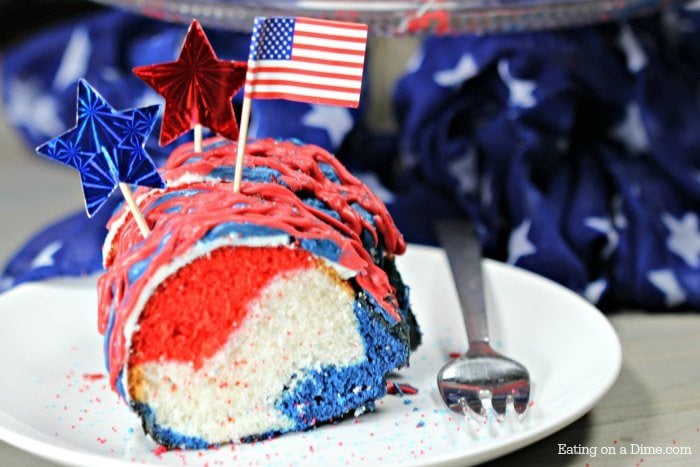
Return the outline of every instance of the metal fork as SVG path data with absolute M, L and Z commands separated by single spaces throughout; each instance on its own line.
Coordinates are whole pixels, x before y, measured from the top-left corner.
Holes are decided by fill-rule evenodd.
M 437 381 L 442 398 L 450 409 L 461 414 L 466 414 L 468 408 L 481 415 L 486 413 L 482 400 L 491 397 L 491 405 L 497 414 L 504 415 L 510 399 L 517 414 L 523 414 L 528 406 L 530 394 L 530 380 L 528 371 L 523 365 L 494 351 L 490 346 L 481 270 L 481 249 L 476 232 L 471 224 L 465 220 L 445 220 L 436 223 L 436 234 L 446 252 L 457 290 L 467 331 L 469 347 L 465 354 L 445 365 L 438 374 Z

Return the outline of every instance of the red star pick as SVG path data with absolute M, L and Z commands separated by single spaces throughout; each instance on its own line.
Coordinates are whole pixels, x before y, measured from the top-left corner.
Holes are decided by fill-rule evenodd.
M 233 110 L 232 101 L 233 96 L 244 84 L 247 65 L 243 62 L 219 60 L 199 23 L 195 19 L 191 24 L 177 61 L 134 68 L 133 72 L 166 99 L 160 138 L 160 146 L 167 145 L 181 135 L 200 124 L 229 139 L 238 139 L 238 127 Z

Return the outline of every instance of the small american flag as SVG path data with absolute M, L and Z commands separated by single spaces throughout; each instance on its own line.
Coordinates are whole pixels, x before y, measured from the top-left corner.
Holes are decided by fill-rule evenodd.
M 252 35 L 245 89 L 245 96 L 252 99 L 284 99 L 310 103 L 354 107 L 359 105 L 368 26 L 361 24 L 296 17 L 257 17 L 255 21 Z

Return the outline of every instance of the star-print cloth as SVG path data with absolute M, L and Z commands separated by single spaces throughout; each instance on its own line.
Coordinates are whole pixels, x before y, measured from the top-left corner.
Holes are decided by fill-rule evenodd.
M 476 220 L 488 255 L 547 276 L 567 286 L 601 306 L 631 306 L 652 309 L 680 307 L 700 308 L 700 12 L 679 10 L 618 24 L 608 24 L 564 31 L 481 37 L 427 38 L 396 85 L 394 100 L 399 130 L 394 134 L 378 134 L 365 127 L 361 117 L 371 96 L 366 82 L 359 110 L 269 100 L 254 102 L 251 136 L 292 137 L 329 148 L 384 199 L 409 242 L 435 243 L 431 228 L 434 217 L 468 215 Z M 187 28 L 110 11 L 47 32 L 6 53 L 2 80 L 7 116 L 32 147 L 70 127 L 74 121 L 75 82 L 84 76 L 118 109 L 159 103 L 158 97 L 131 73 L 131 67 L 174 60 Z M 105 208 L 90 221 L 81 213 L 53 224 L 29 240 L 7 265 L 2 282 L 6 288 L 25 281 L 64 274 L 76 275 L 100 270 L 100 246 L 110 208 Z M 219 57 L 243 61 L 248 54 L 249 36 L 206 31 Z M 146 147 L 152 156 L 161 158 L 175 146 L 159 148 L 153 134 Z

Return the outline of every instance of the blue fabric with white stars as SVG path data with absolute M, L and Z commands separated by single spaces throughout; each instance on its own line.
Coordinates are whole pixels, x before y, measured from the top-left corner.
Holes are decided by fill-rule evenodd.
M 394 108 L 398 131 L 381 135 L 367 128 L 362 118 L 370 98 L 367 82 L 359 110 L 274 100 L 254 101 L 250 135 L 300 139 L 332 150 L 385 201 L 406 238 L 412 242 L 435 243 L 431 225 L 437 216 L 467 215 L 476 221 L 488 256 L 537 272 L 562 283 L 600 306 L 631 306 L 651 309 L 700 308 L 700 11 L 678 9 L 625 22 L 560 31 L 478 37 L 426 38 L 394 88 Z M 82 76 L 95 85 L 118 109 L 156 104 L 161 100 L 130 73 L 131 67 L 175 59 L 185 32 L 184 28 L 116 12 L 107 12 L 48 31 L 5 53 L 2 84 L 7 119 L 18 128 L 31 148 L 74 125 L 75 84 Z M 58 275 L 77 275 L 97 270 L 105 221 L 115 202 L 110 200 L 111 208 L 101 210 L 91 222 L 81 215 L 61 220 L 31 238 L 6 266 L 0 287 Z M 207 31 L 219 57 L 246 61 L 250 50 L 249 36 Z M 153 134 L 145 145 L 150 154 L 161 160 L 174 146 L 159 148 Z

